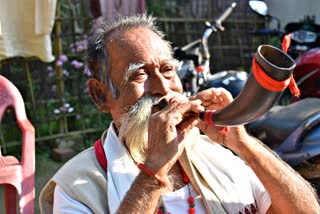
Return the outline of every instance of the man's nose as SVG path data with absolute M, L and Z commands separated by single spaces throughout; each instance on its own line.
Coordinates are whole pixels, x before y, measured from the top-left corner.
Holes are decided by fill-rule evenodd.
M 148 90 L 151 95 L 158 96 L 164 96 L 168 94 L 170 90 L 169 83 L 169 81 L 159 72 L 155 72 L 157 73 L 153 74 L 148 85 Z

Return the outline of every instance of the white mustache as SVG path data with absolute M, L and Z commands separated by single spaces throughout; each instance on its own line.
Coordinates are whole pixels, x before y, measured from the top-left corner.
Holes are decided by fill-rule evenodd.
M 123 116 L 121 120 L 121 124 L 119 132 L 119 138 L 121 142 L 125 143 L 133 159 L 137 162 L 144 162 L 147 148 L 148 146 L 148 121 L 152 113 L 152 107 L 157 106 L 160 110 L 169 104 L 168 98 L 187 99 L 180 94 L 176 95 L 171 93 L 167 96 L 162 98 L 150 95 L 146 95 L 142 97 L 133 105 L 129 108 L 127 113 Z

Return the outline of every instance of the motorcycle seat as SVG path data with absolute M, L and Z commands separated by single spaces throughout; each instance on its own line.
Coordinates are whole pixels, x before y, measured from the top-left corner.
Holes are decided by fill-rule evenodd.
M 312 115 L 316 113 L 320 113 L 320 99 L 314 98 L 307 98 L 299 101 L 286 106 L 275 106 L 265 114 L 257 120 L 247 125 L 246 127 L 249 133 L 261 140 L 264 143 L 268 145 L 272 148 L 274 148 L 281 144 L 299 125 L 302 121 L 306 119 Z

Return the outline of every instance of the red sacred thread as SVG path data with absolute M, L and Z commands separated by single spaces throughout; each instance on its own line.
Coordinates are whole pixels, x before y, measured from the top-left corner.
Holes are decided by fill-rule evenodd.
M 193 196 L 191 194 L 190 188 L 189 186 L 190 180 L 186 173 L 183 169 L 180 163 L 181 162 L 177 162 L 179 167 L 179 169 L 183 176 L 183 181 L 187 186 L 189 194 L 189 198 L 188 196 L 187 201 L 189 205 L 188 214 L 195 214 L 195 200 Z M 165 208 L 161 207 L 155 211 L 155 214 L 171 214 L 168 212 L 166 212 Z
M 295 95 L 297 97 L 301 96 L 300 95 L 300 91 L 294 79 L 293 75 L 291 75 L 290 78 L 289 88 L 291 93 Z M 285 36 L 282 43 L 282 49 L 286 54 L 290 46 L 291 42 L 291 33 L 290 33 L 286 35 Z
M 186 185 L 187 185 L 189 194 L 188 200 L 189 208 L 189 214 L 195 214 L 195 202 L 194 198 L 191 194 L 190 188 L 189 186 L 190 180 L 186 173 L 183 169 L 179 162 L 178 161 L 179 168 L 183 175 L 183 180 Z
M 136 164 L 139 169 L 146 174 L 152 177 L 157 179 L 160 184 L 165 187 L 169 186 L 170 185 L 169 181 L 165 181 L 161 179 L 159 175 L 157 175 L 154 171 L 143 164 L 141 163 L 137 163 L 139 164 Z
M 290 33 L 286 35 L 285 35 L 282 42 L 282 49 L 286 54 L 290 46 L 291 42 L 291 33 Z
M 209 126 L 210 126 L 214 125 L 212 115 L 214 111 L 215 113 L 215 110 L 206 110 L 204 114 L 204 122 Z M 229 127 L 225 126 L 223 127 L 221 127 L 219 132 L 223 135 L 224 135 L 229 132 Z
M 219 132 L 223 135 L 224 135 L 229 132 L 230 128 L 229 130 L 229 127 L 225 126 L 226 127 L 221 127 Z

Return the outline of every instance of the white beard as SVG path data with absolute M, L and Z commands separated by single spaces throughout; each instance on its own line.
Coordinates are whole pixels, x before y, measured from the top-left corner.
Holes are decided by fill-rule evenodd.
M 119 137 L 120 141 L 125 143 L 134 161 L 138 163 L 144 163 L 146 156 L 146 152 L 148 145 L 148 121 L 151 115 L 152 106 L 159 102 L 159 98 L 153 97 L 147 94 L 137 101 L 137 103 L 130 107 L 129 111 L 121 118 L 121 126 L 119 132 Z

